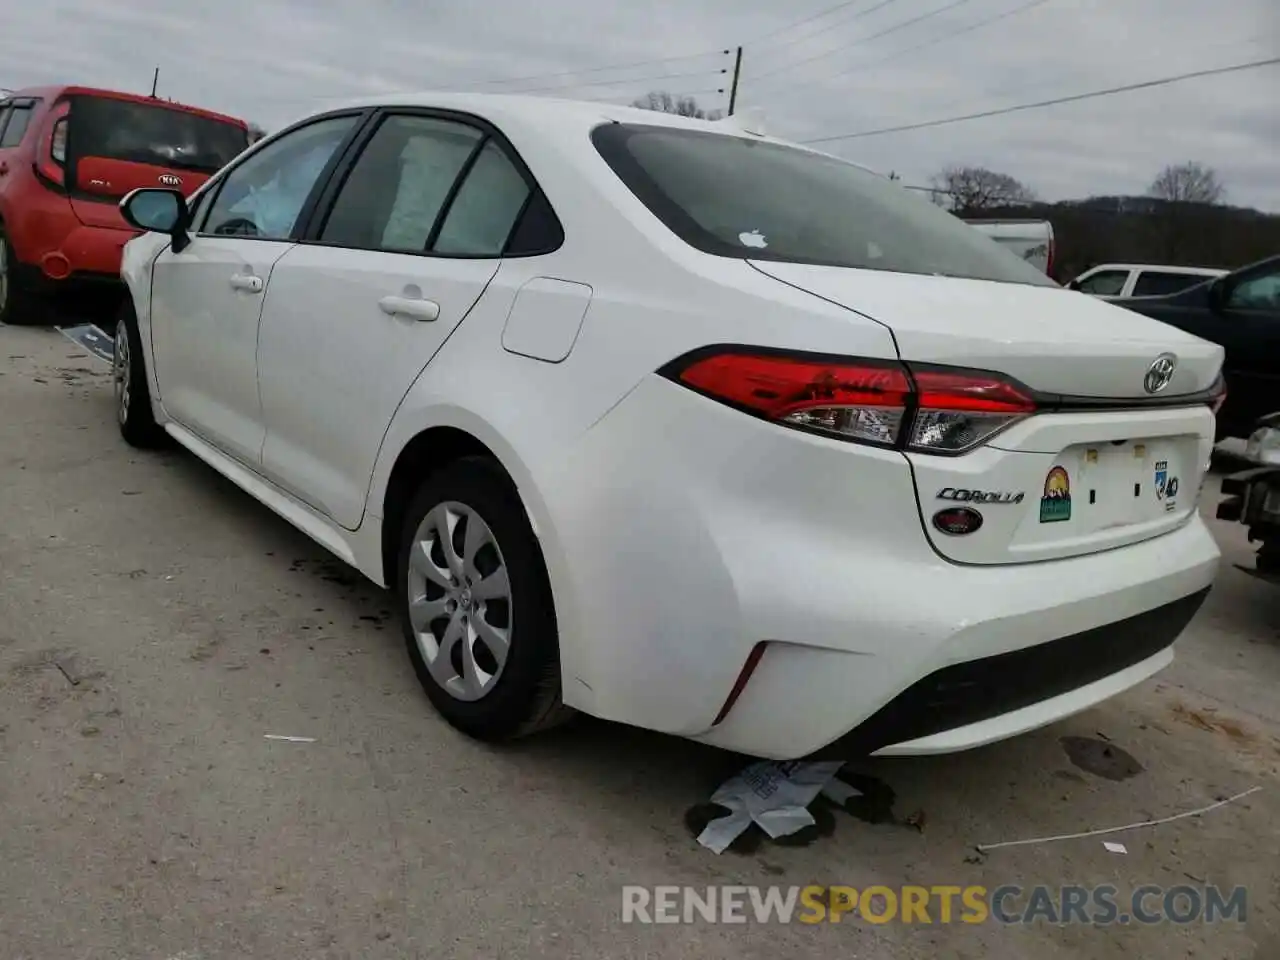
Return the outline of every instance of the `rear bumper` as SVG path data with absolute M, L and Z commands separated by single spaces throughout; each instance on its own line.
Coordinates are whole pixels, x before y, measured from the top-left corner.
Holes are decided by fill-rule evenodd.
M 888 709 L 899 722 L 880 720 L 844 749 L 912 752 L 961 749 L 1055 721 L 1138 682 L 1168 661 L 1170 647 L 1215 577 L 1220 552 L 1197 512 L 1165 535 L 1074 558 L 987 566 L 955 564 L 938 557 L 924 535 L 907 461 L 901 454 L 787 431 L 653 377 L 616 406 L 572 452 L 534 476 L 551 522 L 541 535 L 556 591 L 565 701 L 585 712 L 757 756 L 785 759 L 807 756 L 837 743 Z M 920 684 L 941 674 L 942 693 L 957 695 L 961 705 L 932 704 Z M 723 709 L 758 644 L 764 651 L 730 709 Z M 1097 662 L 1065 672 L 1082 648 Z M 1020 690 L 1027 663 L 1037 669 L 1037 681 Z M 950 739 L 913 743 L 951 730 Z M 947 690 L 953 677 L 971 685 Z M 1049 653 L 1019 654 L 1044 644 Z
M 136 231 L 82 225 L 78 225 L 68 233 L 57 248 L 42 252 L 37 265 L 44 276 L 55 282 L 66 280 L 89 282 L 118 281 L 123 250 L 126 243 L 138 235 Z
M 938 753 L 967 749 L 1030 730 L 1087 708 L 1149 677 L 1172 661 L 1172 644 L 1202 606 L 1210 590 L 1206 588 L 1141 614 L 1042 644 L 944 667 L 917 681 L 857 727 L 818 752 L 822 757 L 843 758 L 875 753 L 897 755 Z

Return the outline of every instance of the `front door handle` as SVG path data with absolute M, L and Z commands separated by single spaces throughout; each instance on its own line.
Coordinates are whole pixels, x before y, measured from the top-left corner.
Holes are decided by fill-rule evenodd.
M 7 163 L 8 162 L 0 161 L 0 176 L 7 175 L 9 172 L 9 167 Z
M 264 281 L 259 277 L 254 275 L 238 274 L 233 274 L 230 279 L 230 284 L 232 288 L 250 293 L 257 294 L 262 292 L 264 288 Z
M 438 303 L 427 299 L 398 296 L 385 296 L 379 300 L 379 306 L 382 311 L 390 316 L 404 317 L 426 322 L 436 321 L 440 314 L 440 307 Z

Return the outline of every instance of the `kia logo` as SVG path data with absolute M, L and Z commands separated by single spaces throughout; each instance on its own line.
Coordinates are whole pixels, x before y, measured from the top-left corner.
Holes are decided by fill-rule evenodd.
M 172 174 L 163 174 L 158 177 L 159 183 L 166 186 L 181 186 L 183 182 L 181 178 Z
M 1177 357 L 1169 352 L 1161 355 L 1151 364 L 1146 373 L 1143 382 L 1144 390 L 1149 394 L 1155 394 L 1165 389 L 1171 381 L 1177 366 Z

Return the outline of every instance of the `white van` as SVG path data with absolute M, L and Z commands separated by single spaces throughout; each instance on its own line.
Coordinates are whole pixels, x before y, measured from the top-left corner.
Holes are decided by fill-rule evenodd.
M 1054 254 L 1054 234 L 1052 224 L 1046 220 L 1023 220 L 971 219 L 966 221 L 1046 274 L 1052 270 Z

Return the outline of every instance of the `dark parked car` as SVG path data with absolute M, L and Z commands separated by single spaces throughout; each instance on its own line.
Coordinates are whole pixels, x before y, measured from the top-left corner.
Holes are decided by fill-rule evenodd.
M 1274 411 L 1280 401 L 1280 255 L 1241 268 L 1224 276 L 1165 297 L 1115 298 L 1111 302 L 1167 323 L 1223 346 L 1226 352 L 1224 372 L 1227 385 L 1227 400 L 1217 416 L 1219 437 L 1248 437 L 1258 419 Z

